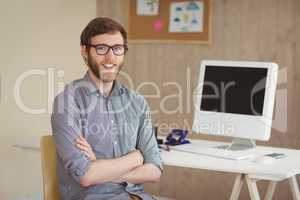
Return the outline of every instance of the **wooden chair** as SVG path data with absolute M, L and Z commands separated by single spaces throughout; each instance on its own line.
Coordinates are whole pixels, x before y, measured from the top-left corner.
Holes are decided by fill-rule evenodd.
M 48 136 L 43 136 L 40 141 L 41 157 L 42 168 L 43 184 L 43 194 L 44 200 L 60 200 L 58 181 L 58 178 L 56 172 L 56 151 L 52 136 L 50 135 L 46 135 Z

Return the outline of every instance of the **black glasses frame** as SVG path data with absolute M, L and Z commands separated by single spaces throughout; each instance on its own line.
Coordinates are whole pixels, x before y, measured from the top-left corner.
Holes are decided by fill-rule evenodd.
M 128 50 L 128 48 L 126 44 L 120 45 L 120 44 L 115 45 L 111 46 L 106 44 L 95 44 L 97 45 L 89 44 L 84 44 L 89 47 L 94 47 L 96 51 L 97 54 L 100 55 L 105 55 L 110 51 L 108 50 L 112 49 L 114 55 L 119 56 L 124 55 Z M 98 52 L 97 49 L 99 46 L 103 46 L 108 47 L 107 51 L 104 53 L 103 54 Z M 116 53 L 114 49 L 115 47 L 119 47 L 122 46 L 124 48 L 124 52 L 121 54 Z

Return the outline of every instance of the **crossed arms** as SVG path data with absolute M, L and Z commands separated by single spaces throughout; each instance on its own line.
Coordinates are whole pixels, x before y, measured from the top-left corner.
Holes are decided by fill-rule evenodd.
M 125 155 L 118 158 L 103 160 L 97 160 L 95 155 L 91 147 L 87 141 L 81 136 L 75 141 L 77 142 L 76 146 L 83 153 L 92 161 L 88 169 L 84 175 L 80 178 L 80 182 L 81 186 L 86 187 L 96 184 L 104 183 L 110 181 L 119 183 L 122 182 L 129 182 L 135 184 L 147 182 L 155 182 L 159 180 L 161 175 L 160 169 L 156 166 L 152 164 L 143 164 L 144 158 L 139 150 L 135 150 Z

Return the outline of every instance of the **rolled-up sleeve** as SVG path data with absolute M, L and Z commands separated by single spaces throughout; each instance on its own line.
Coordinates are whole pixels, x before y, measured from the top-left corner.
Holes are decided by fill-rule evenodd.
M 75 181 L 79 183 L 81 178 L 85 173 L 87 171 L 91 161 L 76 147 L 76 140 L 81 133 L 81 128 L 80 113 L 78 107 L 75 102 L 73 95 L 68 94 L 65 92 L 60 94 L 55 98 L 53 106 L 53 112 L 51 116 L 51 120 L 52 130 L 57 152 L 59 158 L 63 163 L 64 168 L 67 172 Z
M 137 148 L 141 151 L 144 157 L 144 161 L 145 165 L 147 163 L 156 165 L 163 172 L 163 168 L 161 156 L 158 147 L 155 135 L 153 129 L 150 112 L 149 106 L 144 98 L 142 98 L 142 110 L 141 108 L 142 114 L 140 120 L 138 132 L 137 144 Z

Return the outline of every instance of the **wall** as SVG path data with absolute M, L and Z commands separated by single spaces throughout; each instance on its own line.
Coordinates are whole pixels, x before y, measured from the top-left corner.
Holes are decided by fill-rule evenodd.
M 85 70 L 79 51 L 79 38 L 81 31 L 88 21 L 96 16 L 96 2 L 92 0 L 87 1 L 73 0 L 28 0 L 24 1 L 14 0 L 7 1 L 1 0 L 0 12 L 1 30 L 0 35 L 1 41 L 0 58 L 0 88 L 0 122 L 1 126 L 0 139 L 1 164 L 0 169 L 0 199 L 4 200 L 25 199 L 41 199 L 42 185 L 40 155 L 38 151 L 39 139 L 42 135 L 50 133 L 49 119 L 53 97 L 58 91 L 58 85 L 82 76 Z M 36 75 L 27 76 L 20 85 L 20 98 L 15 97 L 14 88 L 25 73 L 31 74 L 36 72 Z M 28 107 L 36 109 L 44 108 L 40 114 L 30 114 L 21 103 Z M 30 148 L 26 150 L 12 146 L 19 145 Z
M 198 74 L 199 64 L 202 59 L 222 59 L 268 61 L 276 62 L 280 67 L 279 83 L 277 95 L 277 106 L 281 106 L 274 115 L 274 127 L 270 141 L 261 144 L 281 147 L 300 148 L 299 124 L 300 110 L 299 106 L 300 92 L 300 0 L 213 0 L 212 45 L 158 44 L 142 44 L 130 43 L 125 65 L 125 71 L 131 77 L 133 84 L 133 89 L 137 89 L 146 96 L 151 106 L 155 122 L 166 127 L 160 127 L 160 131 L 165 133 L 171 125 L 188 128 L 192 125 L 192 93 L 195 88 Z M 148 191 L 180 199 L 228 199 L 235 175 L 214 172 L 170 167 L 166 167 L 161 183 L 147 186 Z M 98 16 L 110 16 L 127 26 L 128 20 L 128 0 L 98 0 Z M 278 185 L 274 199 L 291 199 L 287 182 L 283 181 Z M 244 187 L 241 199 L 249 199 L 247 191 Z M 263 195 L 266 188 L 266 183 L 258 183 Z M 217 138 L 198 136 L 193 137 L 209 139 Z M 287 106 L 287 116 L 285 116 L 285 106 Z M 158 90 L 152 85 L 159 85 Z

